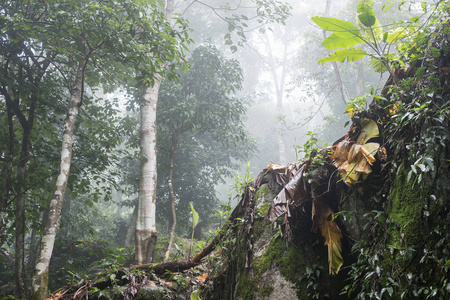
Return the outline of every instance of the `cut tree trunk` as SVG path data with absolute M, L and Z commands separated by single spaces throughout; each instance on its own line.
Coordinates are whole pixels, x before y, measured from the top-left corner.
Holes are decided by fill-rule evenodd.
M 34 275 L 32 282 L 33 300 L 40 300 L 46 298 L 48 287 L 48 276 L 50 260 L 52 255 L 57 228 L 61 212 L 61 210 L 70 170 L 73 144 L 73 134 L 76 121 L 82 101 L 84 71 L 84 67 L 87 61 L 79 61 L 77 67 L 77 71 L 72 89 L 71 88 L 69 110 L 64 123 L 64 130 L 62 138 L 62 143 L 59 174 L 57 178 L 55 189 L 50 205 L 49 210 L 44 229 Z

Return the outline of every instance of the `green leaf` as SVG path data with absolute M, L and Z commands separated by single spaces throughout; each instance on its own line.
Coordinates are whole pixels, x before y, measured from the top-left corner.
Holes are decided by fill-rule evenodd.
M 397 27 L 394 32 L 389 33 L 389 34 L 386 40 L 387 43 L 397 42 L 398 40 L 399 39 L 400 39 L 407 36 L 407 32 L 405 28 L 403 27 Z
M 352 48 L 348 48 L 350 49 L 340 49 L 335 51 L 337 52 L 333 53 L 329 53 L 329 57 L 324 57 L 318 60 L 319 63 L 331 62 L 336 61 L 343 62 L 347 60 L 348 61 L 356 61 L 363 58 L 366 54 L 366 52 L 359 48 L 358 49 Z
M 374 71 L 378 73 L 383 73 L 387 71 L 387 69 L 382 59 L 378 58 L 372 57 L 370 63 L 372 66 Z
M 192 292 L 191 295 L 190 300 L 201 300 L 201 298 L 199 296 L 199 292 L 200 291 L 196 290 Z
M 192 212 L 193 218 L 193 227 L 194 229 L 197 225 L 199 220 L 199 216 L 195 209 L 194 208 L 192 202 L 189 202 L 190 207 Z
M 383 38 L 384 33 L 381 25 L 378 20 L 378 19 L 375 18 L 375 22 L 374 25 L 365 29 L 363 33 L 366 39 L 369 41 L 374 43 L 376 40 L 377 44 L 379 41 L 380 43 Z M 359 22 L 363 25 L 365 25 L 361 23 L 363 22 Z
M 418 71 L 415 72 L 415 76 L 418 78 L 420 78 L 424 75 L 426 68 L 427 67 L 422 67 L 416 70 Z
M 371 5 L 373 5 L 373 1 L 360 0 L 357 7 L 358 17 L 358 18 L 363 25 L 367 27 L 371 27 L 375 25 L 377 19 Z
M 354 46 L 363 42 L 363 40 L 357 36 L 354 35 L 346 37 L 342 37 L 338 36 L 335 32 L 333 34 L 326 38 L 322 43 L 323 46 L 327 49 L 347 48 L 350 47 Z
M 337 35 L 337 36 L 345 38 L 348 37 L 361 36 L 361 34 L 357 27 L 350 22 L 344 21 L 338 19 L 325 17 L 320 17 L 316 16 L 312 17 L 312 21 L 326 31 L 330 31 Z

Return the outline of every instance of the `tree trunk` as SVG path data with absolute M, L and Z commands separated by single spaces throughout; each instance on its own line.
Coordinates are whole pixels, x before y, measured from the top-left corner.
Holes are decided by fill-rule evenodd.
M 157 240 L 156 219 L 156 194 L 157 172 L 156 149 L 156 113 L 159 90 L 162 79 L 162 75 L 156 73 L 153 86 L 144 86 L 142 92 L 142 101 L 140 106 L 141 120 L 140 139 L 141 161 L 141 169 L 139 191 L 139 198 L 136 228 L 135 234 L 136 256 L 136 262 L 140 264 L 152 262 L 153 251 Z M 167 20 L 170 20 L 173 14 L 174 0 L 165 0 L 164 14 Z
M 17 169 L 19 192 L 16 198 L 15 215 L 16 218 L 15 223 L 16 240 L 15 247 L 15 269 L 17 294 L 19 298 L 26 298 L 25 277 L 25 264 L 24 260 L 25 256 L 25 206 L 26 166 L 28 162 L 29 154 L 29 147 L 31 135 L 31 131 L 27 128 L 23 134 L 23 138 L 21 154 L 19 164 Z
M 135 205 L 132 216 L 131 217 L 128 229 L 126 235 L 124 243 L 124 247 L 128 247 L 131 246 L 134 233 L 135 233 L 136 227 L 137 217 L 138 209 L 137 205 Z
M 162 79 L 161 75 L 157 75 L 153 87 L 144 87 L 142 101 L 140 108 L 141 116 L 140 142 L 141 158 L 141 169 L 139 191 L 138 216 L 136 226 L 135 240 L 136 246 L 136 260 L 138 264 L 148 263 L 152 262 L 153 250 L 157 240 L 156 219 L 156 194 L 157 172 L 156 147 L 156 111 L 160 84 Z
M 12 186 L 12 171 L 14 152 L 14 128 L 12 108 L 8 104 L 6 101 L 7 110 L 8 126 L 8 152 L 5 156 L 4 163 L 1 170 L 1 174 L 4 176 L 3 193 L 1 196 L 0 217 L 0 249 L 5 239 L 6 235 L 3 234 L 3 227 L 5 223 L 6 215 L 6 209 L 8 205 L 10 194 Z M 6 92 L 5 88 L 2 89 Z
M 350 99 L 349 100 L 349 96 L 348 92 L 343 83 L 342 78 L 339 67 L 338 66 L 336 62 L 332 62 L 333 67 L 336 77 L 337 82 L 340 89 L 341 94 L 344 104 L 348 103 Z M 330 9 L 331 4 L 331 0 L 327 0 L 326 4 L 325 15 L 326 16 L 328 16 Z M 325 39 L 326 37 L 326 32 L 327 31 L 323 30 L 323 35 Z
M 277 65 L 274 58 L 270 41 L 266 33 L 266 43 L 267 49 L 269 56 L 269 62 L 268 62 L 273 79 L 275 90 L 277 106 L 277 126 L 276 130 L 278 143 L 279 155 L 279 162 L 281 165 L 285 165 L 287 161 L 286 155 L 285 144 L 283 134 L 283 120 L 284 116 L 283 107 L 283 99 L 285 82 L 287 71 L 287 41 L 284 45 L 283 53 L 283 57 L 280 76 L 278 76 L 276 68 Z
M 177 142 L 177 138 L 173 138 L 172 141 L 172 145 L 170 153 L 169 178 L 168 182 L 171 201 L 172 219 L 172 224 L 170 233 L 169 238 L 168 246 L 165 254 L 164 261 L 168 261 L 169 259 L 170 251 L 172 246 L 177 220 L 175 206 L 175 195 L 173 187 L 173 172 L 174 166 L 175 150 Z
M 61 158 L 59 174 L 57 178 L 55 189 L 50 205 L 48 215 L 46 221 L 42 238 L 32 285 L 33 294 L 32 297 L 35 300 L 40 300 L 46 297 L 48 288 L 48 276 L 50 260 L 52 255 L 57 228 L 61 212 L 62 205 L 69 175 L 72 154 L 73 142 L 73 133 L 76 121 L 82 101 L 83 86 L 84 68 L 87 60 L 78 62 L 77 71 L 72 89 L 70 95 L 70 101 L 68 113 L 64 123 L 64 130 L 62 138 Z
M 27 298 L 27 291 L 25 281 L 25 223 L 26 177 L 26 170 L 29 159 L 29 155 L 31 144 L 31 133 L 34 121 L 34 114 L 37 100 L 35 95 L 30 95 L 30 105 L 28 111 L 28 120 L 19 107 L 19 91 L 13 91 L 13 95 L 14 99 L 7 93 L 6 88 L 3 88 L 3 92 L 7 105 L 9 115 L 12 109 L 19 120 L 23 131 L 20 156 L 17 167 L 17 191 L 15 205 L 15 267 L 16 293 L 19 298 Z M 6 177 L 8 188 L 11 188 L 11 178 Z M 9 124 L 10 130 L 10 139 L 15 137 L 11 131 L 13 124 Z M 8 199 L 9 192 L 6 190 L 5 199 Z M 11 116 L 8 116 L 8 121 L 12 121 Z M 10 144 L 10 151 L 12 155 L 12 147 Z M 41 81 L 39 77 L 37 82 Z

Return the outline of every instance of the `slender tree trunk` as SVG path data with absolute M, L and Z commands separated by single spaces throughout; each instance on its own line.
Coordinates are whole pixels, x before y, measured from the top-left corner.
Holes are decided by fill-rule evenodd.
M 70 101 L 68 113 L 64 123 L 64 130 L 62 138 L 61 158 L 59 174 L 57 178 L 55 189 L 50 205 L 49 210 L 44 229 L 34 275 L 32 282 L 32 289 L 33 293 L 32 298 L 35 300 L 41 300 L 46 297 L 48 288 L 48 276 L 50 260 L 52 255 L 57 228 L 61 212 L 62 205 L 69 175 L 72 154 L 73 142 L 73 134 L 76 120 L 82 102 L 83 84 L 84 68 L 87 60 L 78 62 L 77 70 L 73 86 L 70 95 Z
M 287 71 L 287 43 L 284 44 L 283 55 L 283 59 L 280 73 L 281 72 L 280 76 L 278 76 L 276 68 L 277 65 L 274 58 L 270 41 L 266 33 L 266 43 L 267 49 L 269 56 L 269 62 L 268 62 L 273 79 L 275 90 L 277 105 L 277 125 L 276 130 L 278 143 L 279 155 L 279 162 L 282 166 L 287 162 L 285 145 L 283 133 L 283 121 L 284 117 L 283 104 L 283 99 L 285 82 Z
M 19 193 L 16 198 L 15 214 L 16 218 L 15 222 L 16 226 L 15 261 L 16 287 L 19 298 L 26 298 L 27 293 L 25 286 L 25 264 L 24 260 L 25 256 L 25 208 L 26 166 L 28 162 L 29 154 L 29 147 L 31 135 L 31 131 L 27 129 L 24 131 L 23 136 L 22 149 L 20 159 L 17 170 L 18 179 Z
M 11 190 L 12 186 L 12 171 L 14 152 L 14 129 L 12 108 L 8 104 L 6 101 L 7 110 L 8 126 L 8 152 L 5 156 L 5 161 L 2 167 L 1 172 L 4 176 L 3 194 L 1 195 L 0 218 L 0 249 L 3 244 L 6 236 L 3 234 L 3 230 L 4 222 L 6 215 L 6 209 L 8 205 Z M 2 89 L 6 92 L 6 88 Z
M 141 160 L 141 168 L 139 192 L 138 215 L 136 226 L 135 238 L 136 248 L 136 260 L 138 264 L 149 263 L 152 261 L 153 251 L 157 240 L 156 219 L 156 194 L 157 172 L 156 147 L 156 112 L 159 89 L 161 83 L 162 77 L 158 74 L 153 87 L 144 87 L 142 103 L 140 107 L 141 117 L 140 142 Z
M 169 172 L 169 178 L 168 182 L 171 201 L 172 219 L 172 224 L 170 233 L 169 238 L 168 246 L 165 254 L 164 261 L 168 261 L 174 237 L 177 220 L 175 206 L 175 195 L 173 187 L 173 172 L 174 166 L 175 150 L 177 142 L 177 138 L 173 138 L 172 140 L 172 144 L 170 153 Z
M 153 251 L 157 240 L 156 219 L 156 196 L 157 172 L 156 149 L 156 113 L 159 90 L 162 79 L 161 74 L 156 74 L 153 86 L 143 86 L 142 97 L 140 108 L 141 118 L 140 140 L 141 160 L 141 169 L 139 191 L 138 209 L 135 236 L 136 254 L 136 262 L 139 264 L 152 262 Z M 170 20 L 173 14 L 174 0 L 166 0 L 164 10 L 166 19 Z
M 19 104 L 20 99 L 18 91 L 13 91 L 13 100 L 4 87 L 3 92 L 8 108 L 8 112 L 12 109 L 19 120 L 23 131 L 22 134 L 22 139 L 21 150 L 17 168 L 17 191 L 15 205 L 15 268 L 16 290 L 17 296 L 20 298 L 27 298 L 27 290 L 25 282 L 25 221 L 26 179 L 26 170 L 29 159 L 29 155 L 31 144 L 31 133 L 34 121 L 34 115 L 37 98 L 33 95 L 30 96 L 31 101 L 28 111 L 28 120 L 21 110 Z M 12 128 L 12 124 L 8 125 Z M 18 73 L 22 76 L 21 72 Z
M 342 78 L 339 67 L 338 68 L 337 62 L 332 62 L 333 67 L 336 77 L 337 82 L 339 87 L 344 104 L 348 103 L 350 99 L 349 100 L 349 95 L 347 90 L 342 80 Z M 331 0 L 327 0 L 326 4 L 325 15 L 326 16 L 328 16 L 330 9 L 331 4 Z M 323 30 L 323 35 L 325 39 L 326 37 L 326 32 L 327 31 Z
M 128 247 L 131 246 L 133 238 L 136 228 L 137 217 L 138 209 L 137 205 L 135 205 L 130 221 L 128 229 L 126 235 L 124 245 L 124 247 Z

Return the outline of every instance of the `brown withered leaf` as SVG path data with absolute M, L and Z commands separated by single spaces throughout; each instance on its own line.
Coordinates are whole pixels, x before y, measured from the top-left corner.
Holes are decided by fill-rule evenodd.
M 270 222 L 274 222 L 277 218 L 289 212 L 291 206 L 295 208 L 299 205 L 308 201 L 307 192 L 305 188 L 303 175 L 305 171 L 309 164 L 309 161 L 308 161 L 301 164 L 297 171 L 295 176 L 290 180 L 273 200 L 270 209 L 269 207 L 268 218 Z
M 338 273 L 340 269 L 343 264 L 342 251 L 342 233 L 338 226 L 334 220 L 335 215 L 331 208 L 325 203 L 319 199 L 315 199 L 313 202 L 312 212 L 313 224 L 312 231 L 316 232 L 319 227 L 321 232 L 321 233 L 325 240 L 325 244 L 328 249 L 329 273 L 334 275 Z
M 387 152 L 385 147 L 381 146 L 382 147 L 379 147 L 377 152 L 378 158 L 382 161 L 387 161 Z
M 281 166 L 277 164 L 270 162 L 269 166 L 262 171 L 257 177 L 255 181 L 255 185 L 258 189 L 261 185 L 265 176 L 267 175 L 268 185 L 269 189 L 272 190 L 278 189 L 279 186 L 284 186 L 286 183 L 286 175 L 285 175 L 287 168 L 286 166 Z
M 371 166 L 376 160 L 374 156 L 377 152 L 380 145 L 377 143 L 366 143 L 373 138 L 379 136 L 378 126 L 375 121 L 368 119 L 361 120 L 361 130 L 355 143 L 349 139 L 348 135 L 344 136 L 347 138 L 337 140 L 331 148 L 332 153 L 328 156 L 332 162 L 333 165 L 340 171 L 345 183 L 349 185 L 355 184 L 360 178 L 361 174 L 366 175 L 371 173 Z
M 196 278 L 199 282 L 204 283 L 208 277 L 208 273 L 203 273 L 203 274 L 196 277 Z

